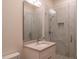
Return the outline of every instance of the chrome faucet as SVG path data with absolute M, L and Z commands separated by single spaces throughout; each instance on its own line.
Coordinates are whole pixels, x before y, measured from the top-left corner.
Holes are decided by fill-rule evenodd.
M 37 39 L 37 43 L 39 43 L 39 41 L 41 41 L 40 37 L 38 35 Z
M 39 41 L 44 40 L 45 40 L 45 36 L 40 38 L 39 36 L 37 39 L 37 43 L 39 43 Z

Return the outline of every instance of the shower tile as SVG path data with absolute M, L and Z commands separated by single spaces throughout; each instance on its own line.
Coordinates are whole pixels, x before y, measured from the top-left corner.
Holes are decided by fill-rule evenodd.
M 67 57 L 63 55 L 56 55 L 56 59 L 75 59 L 72 57 Z

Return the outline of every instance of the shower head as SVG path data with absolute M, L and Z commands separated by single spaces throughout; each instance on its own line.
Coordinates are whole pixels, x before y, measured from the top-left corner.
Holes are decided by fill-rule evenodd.
M 56 13 L 57 12 L 53 9 L 49 9 L 49 14 L 50 16 L 54 16 Z

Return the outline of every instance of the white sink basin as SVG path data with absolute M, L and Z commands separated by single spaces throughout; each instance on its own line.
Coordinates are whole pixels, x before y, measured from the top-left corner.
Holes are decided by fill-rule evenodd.
M 30 45 L 33 47 L 40 48 L 46 47 L 48 44 L 44 43 L 34 43 Z
M 31 48 L 36 50 L 41 51 L 53 45 L 55 45 L 55 42 L 42 41 L 39 41 L 39 43 L 35 42 L 31 43 L 25 45 L 25 47 Z

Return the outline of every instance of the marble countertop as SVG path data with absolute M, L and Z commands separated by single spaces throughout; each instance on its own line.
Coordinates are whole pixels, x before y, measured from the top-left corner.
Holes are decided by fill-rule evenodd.
M 43 41 L 39 41 L 38 43 L 36 42 L 29 43 L 24 45 L 24 47 L 30 48 L 38 51 L 41 51 L 50 47 L 55 45 L 56 43 L 55 42 Z

